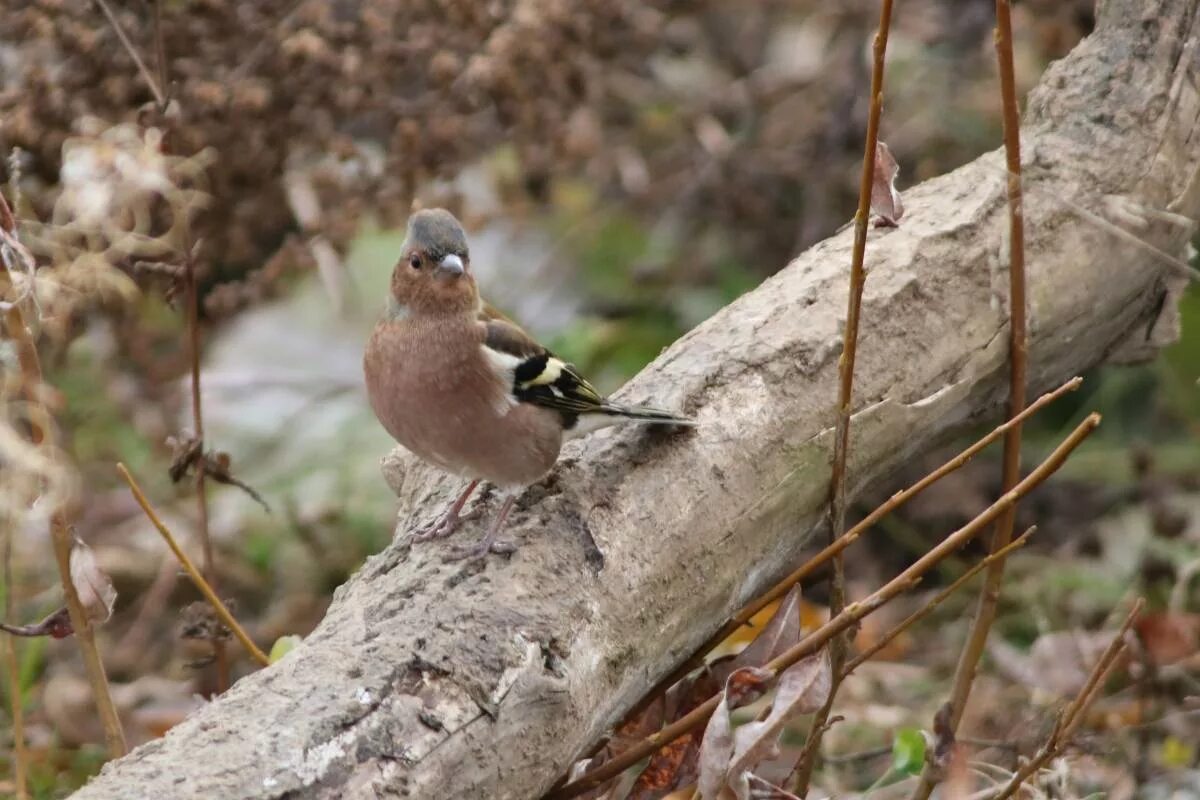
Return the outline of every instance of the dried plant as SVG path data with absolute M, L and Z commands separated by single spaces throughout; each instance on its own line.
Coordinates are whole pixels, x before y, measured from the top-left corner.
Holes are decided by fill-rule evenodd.
M 449 0 L 432 4 L 392 0 L 368 0 L 342 10 L 317 2 L 207 0 L 197 7 L 165 3 L 152 14 L 137 5 L 112 3 L 113 25 L 94 3 L 43 4 L 18 0 L 6 5 L 0 39 L 15 52 L 15 67 L 0 78 L 0 148 L 23 147 L 38 174 L 56 175 L 63 142 L 81 115 L 129 122 L 177 109 L 171 151 L 191 154 L 212 147 L 222 154 L 211 170 L 216 204 L 202 233 L 208 249 L 221 255 L 229 283 L 205 287 L 207 312 L 224 315 L 277 291 L 270 276 L 310 268 L 317 257 L 296 238 L 319 233 L 341 249 L 369 211 L 387 225 L 400 225 L 421 187 L 444 179 L 438 203 L 455 205 L 463 199 L 450 182 L 466 167 L 494 161 L 498 191 L 517 211 L 552 198 L 556 181 L 586 175 L 599 196 L 664 220 L 682 251 L 678 262 L 709 269 L 722 257 L 765 268 L 782 262 L 847 218 L 857 196 L 838 165 L 859 154 L 866 113 L 862 43 L 875 25 L 872 3 L 649 4 L 630 0 Z M 917 59 L 921 79 L 896 83 L 887 100 L 906 122 L 919 121 L 931 98 L 954 92 L 964 74 L 986 74 L 991 65 L 976 52 L 989 30 L 955 2 L 938 2 L 898 20 L 906 35 L 956 54 L 956 75 Z M 891 144 L 904 164 L 918 144 L 937 161 L 934 171 L 960 164 L 967 150 L 940 125 Z M 288 175 L 308 177 L 322 213 L 314 220 L 302 217 L 288 200 Z M 156 63 L 155 52 L 189 56 L 167 69 Z M 820 11 L 817 27 L 801 25 L 814 8 Z M 973 115 L 995 112 L 965 99 Z M 248 293 L 236 288 L 256 272 Z M 123 48 L 118 30 L 133 44 Z

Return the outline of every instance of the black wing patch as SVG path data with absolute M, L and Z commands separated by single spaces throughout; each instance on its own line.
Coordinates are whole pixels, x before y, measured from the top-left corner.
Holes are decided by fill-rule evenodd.
M 555 356 L 533 340 L 522 330 L 506 320 L 493 318 L 485 321 L 486 329 L 485 346 L 514 358 L 512 393 L 518 401 L 531 403 L 558 411 L 562 414 L 567 428 L 572 427 L 579 414 L 605 412 L 612 407 L 573 366 Z

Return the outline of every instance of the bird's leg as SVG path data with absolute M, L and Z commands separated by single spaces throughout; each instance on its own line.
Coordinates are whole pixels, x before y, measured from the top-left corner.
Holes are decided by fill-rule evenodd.
M 485 536 L 474 546 L 456 548 L 447 560 L 477 559 L 485 556 L 490 552 L 501 553 L 513 553 L 517 547 L 510 542 L 496 541 L 496 536 L 504 526 L 507 518 L 515 502 L 517 494 L 513 493 L 507 496 Z
M 447 536 L 455 532 L 459 526 L 461 521 L 460 512 L 480 482 L 477 478 L 471 481 L 463 491 L 439 519 L 417 531 L 412 537 L 414 541 L 426 541 Z

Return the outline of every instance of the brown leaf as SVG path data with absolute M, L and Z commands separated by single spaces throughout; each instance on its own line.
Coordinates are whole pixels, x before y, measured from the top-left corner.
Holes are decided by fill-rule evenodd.
M 750 666 L 759 667 L 765 664 L 799 641 L 801 632 L 800 615 L 800 604 L 801 598 L 800 585 L 795 584 L 778 606 L 775 613 L 755 639 L 735 657 L 732 664 L 733 669 Z
M 700 750 L 698 788 L 700 800 L 718 800 L 725 783 L 725 778 L 733 753 L 733 737 L 730 710 L 723 692 L 719 705 L 711 717 L 705 729 Z
M 700 731 L 693 730 L 654 753 L 635 784 L 629 800 L 648 800 L 662 796 L 671 790 L 696 779 L 700 749 Z M 673 721 L 685 715 L 719 691 L 721 686 L 711 663 L 698 672 L 679 681 L 665 696 L 664 705 L 665 719 Z M 718 668 L 722 668 L 733 659 L 724 658 Z
M 111 617 L 117 594 L 109 577 L 99 568 L 93 551 L 80 539 L 75 536 L 69 559 L 69 570 L 72 583 L 89 620 L 95 623 L 104 623 Z
M 761 695 L 772 674 L 770 671 L 754 667 L 746 667 L 736 671 L 729 676 L 717 707 L 706 726 L 699 751 L 699 767 L 698 786 L 701 800 L 717 800 L 726 782 L 726 778 L 734 752 L 734 742 L 731 720 L 731 709 L 752 701 Z
M 611 740 L 606 747 L 615 753 L 619 753 L 631 745 L 640 741 L 661 728 L 664 720 L 665 702 L 665 695 L 660 695 L 644 707 L 638 714 L 624 722 L 621 726 L 617 728 Z
M 669 793 L 681 783 L 681 769 L 697 749 L 694 735 L 686 735 L 669 743 L 657 751 L 637 779 L 628 796 L 628 800 L 657 800 Z
M 716 693 L 724 681 L 733 707 L 749 702 L 761 694 L 765 673 L 756 668 L 799 640 L 800 632 L 799 604 L 800 593 L 798 585 L 792 589 L 755 640 L 738 655 L 719 659 L 696 673 L 681 680 L 667 693 L 664 708 L 665 719 L 673 721 L 685 715 Z M 637 778 L 627 800 L 656 800 L 678 787 L 697 779 L 701 746 L 699 732 L 692 731 L 657 751 Z
M 786 723 L 796 715 L 816 712 L 828 699 L 832 684 L 832 670 L 827 651 L 822 651 L 798 662 L 790 667 L 780 676 L 778 688 L 769 713 L 765 719 L 748 723 L 737 730 L 734 737 L 734 753 L 728 772 L 732 779 L 744 780 L 743 776 L 757 767 L 760 762 L 778 755 L 778 740 Z
M 871 210 L 881 218 L 875 222 L 877 227 L 896 227 L 904 212 L 900 194 L 895 186 L 895 180 L 899 172 L 899 167 L 885 142 L 878 141 L 876 147 L 871 198 Z
M 581 760 L 573 765 L 569 774 L 569 780 L 573 780 L 584 772 L 598 768 L 617 755 L 661 728 L 663 723 L 666 696 L 662 694 L 642 708 L 640 712 L 624 722 L 593 758 Z M 580 796 L 582 800 L 603 800 L 616 785 L 618 779 L 614 778 Z
M 1151 612 L 1141 616 L 1135 624 L 1135 629 L 1151 660 L 1158 666 L 1169 665 L 1196 653 L 1198 648 L 1198 633 L 1200 633 L 1200 614 L 1161 612 Z

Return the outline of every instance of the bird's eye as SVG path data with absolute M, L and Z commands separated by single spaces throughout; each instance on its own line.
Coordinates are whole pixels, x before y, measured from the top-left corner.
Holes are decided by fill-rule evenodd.
M 415 254 L 411 256 L 409 263 L 413 269 L 420 269 L 422 264 L 421 256 Z

